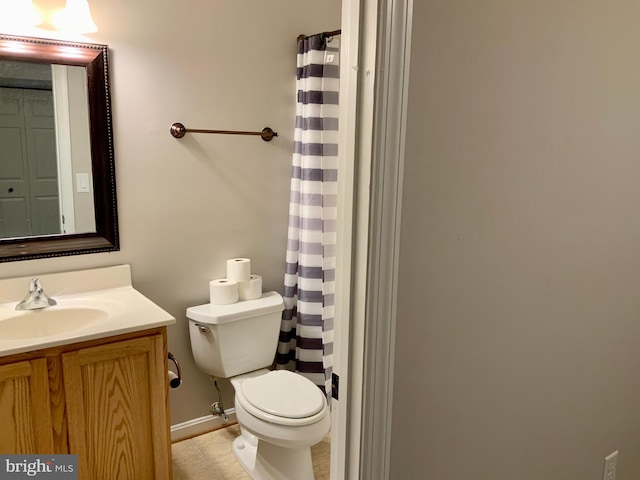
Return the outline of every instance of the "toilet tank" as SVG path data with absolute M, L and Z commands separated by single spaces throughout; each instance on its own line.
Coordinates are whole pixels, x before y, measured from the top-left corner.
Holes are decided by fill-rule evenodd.
M 215 377 L 228 378 L 269 366 L 273 363 L 278 344 L 281 316 L 284 306 L 282 297 L 276 292 L 265 292 L 260 299 L 242 301 L 227 305 L 218 305 L 206 304 L 187 308 L 186 314 L 189 320 L 189 330 L 192 350 L 196 364 L 204 372 Z

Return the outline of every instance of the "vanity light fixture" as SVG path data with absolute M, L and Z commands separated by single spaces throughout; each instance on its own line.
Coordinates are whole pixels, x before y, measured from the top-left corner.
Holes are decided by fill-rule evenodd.
M 53 25 L 60 30 L 65 32 L 82 34 L 89 33 L 97 32 L 97 26 L 93 20 L 87 0 L 66 0 L 66 5 L 65 9 L 55 14 L 52 20 Z
M 31 1 L 33 0 L 0 0 L 0 26 L 13 28 L 18 27 L 30 27 L 38 25 L 42 23 L 42 19 L 38 11 Z

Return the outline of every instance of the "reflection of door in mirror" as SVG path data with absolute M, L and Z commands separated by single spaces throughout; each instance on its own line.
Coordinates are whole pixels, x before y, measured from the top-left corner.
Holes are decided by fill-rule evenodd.
M 24 237 L 96 231 L 91 184 L 90 145 L 89 141 L 86 78 L 85 68 L 22 62 L 0 62 L 0 238 Z
M 4 238 L 9 237 L 19 237 L 60 233 L 61 227 L 59 208 L 53 105 L 50 67 L 30 63 L 25 69 L 16 64 L 12 71 L 24 71 L 21 75 L 2 77 L 8 79 L 0 88 L 0 236 Z

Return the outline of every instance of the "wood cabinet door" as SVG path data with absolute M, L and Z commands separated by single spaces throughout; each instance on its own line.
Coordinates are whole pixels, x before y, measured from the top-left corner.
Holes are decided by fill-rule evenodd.
M 43 357 L 35 360 L 17 362 L 0 366 L 0 419 L 2 419 L 2 431 L 0 435 L 0 453 L 7 454 L 37 454 L 54 453 L 52 426 L 50 411 L 47 362 Z
M 69 452 L 78 454 L 79 478 L 87 480 L 171 479 L 170 445 L 168 432 L 166 374 L 166 356 L 163 335 L 145 337 L 86 348 L 62 354 L 64 384 L 68 419 Z

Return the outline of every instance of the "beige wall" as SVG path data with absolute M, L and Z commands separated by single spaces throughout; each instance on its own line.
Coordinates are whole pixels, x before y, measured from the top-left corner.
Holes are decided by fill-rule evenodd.
M 185 314 L 186 307 L 208 302 L 208 281 L 225 275 L 225 259 L 237 256 L 251 257 L 254 272 L 264 275 L 264 289 L 281 291 L 286 243 L 290 169 L 295 111 L 296 36 L 340 28 L 340 0 L 317 3 L 308 0 L 258 1 L 227 1 L 155 2 L 151 0 L 91 1 L 91 8 L 100 31 L 89 36 L 89 40 L 110 45 L 118 206 L 122 245 L 121 252 L 0 264 L 1 278 L 125 263 L 131 264 L 134 286 L 178 319 L 176 325 L 169 328 L 169 348 L 181 362 L 185 378 L 183 387 L 171 392 L 171 424 L 207 415 L 215 392 L 207 376 L 199 372 L 192 359 Z M 189 135 L 179 141 L 169 135 L 169 125 L 179 121 L 191 128 L 257 130 L 269 125 L 281 135 L 269 144 L 255 137 Z M 227 406 L 232 406 L 231 386 L 226 386 Z
M 610 2 L 554 0 L 528 1 L 427 0 L 414 2 L 413 33 L 402 226 L 392 441 L 391 475 L 392 479 L 485 480 L 601 480 L 605 455 L 619 449 L 618 480 L 640 479 L 640 65 L 638 58 L 640 8 L 631 0 Z

